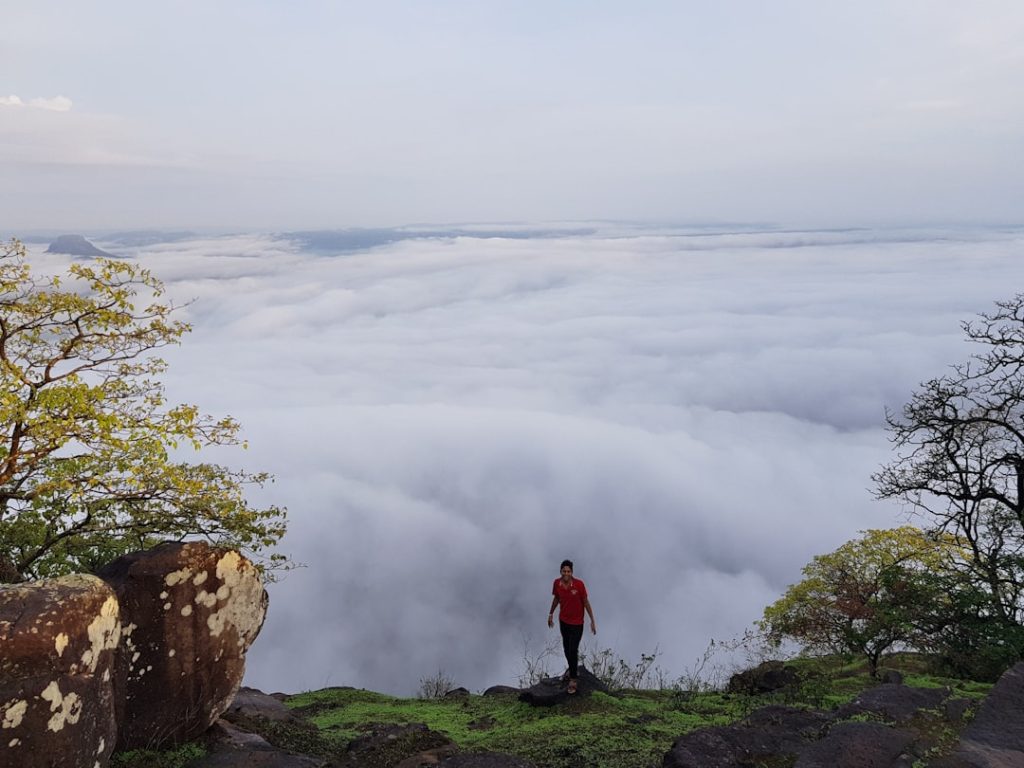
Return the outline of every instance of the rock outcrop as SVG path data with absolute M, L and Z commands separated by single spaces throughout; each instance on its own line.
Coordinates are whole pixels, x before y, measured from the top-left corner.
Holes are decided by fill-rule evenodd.
M 576 694 L 569 694 L 567 689 L 566 680 L 560 677 L 546 678 L 520 692 L 518 699 L 533 706 L 551 706 L 568 700 L 576 696 L 585 696 L 595 691 L 608 693 L 609 689 L 603 682 L 581 664 L 579 668 L 578 687 Z
M 215 548 L 203 542 L 165 543 L 153 549 L 124 556 L 102 569 L 99 574 L 114 590 L 120 605 L 124 627 L 115 662 L 114 680 L 117 691 L 118 749 L 151 748 L 181 743 L 202 734 L 228 708 L 243 678 L 245 653 L 260 630 L 266 614 L 268 599 L 257 569 L 236 551 Z
M 1024 662 L 1019 662 L 1002 676 L 978 709 L 977 714 L 965 731 L 959 747 L 948 762 L 943 763 L 943 768 L 1019 768 L 1024 765 L 1024 683 Z
M 21 768 L 106 765 L 115 744 L 117 730 L 113 678 L 114 656 L 122 631 L 118 602 L 111 588 L 93 576 L 77 575 L 0 588 L 0 765 Z
M 60 235 L 48 247 L 47 252 L 70 255 L 80 257 L 97 257 L 114 258 L 113 255 L 98 248 L 81 235 Z

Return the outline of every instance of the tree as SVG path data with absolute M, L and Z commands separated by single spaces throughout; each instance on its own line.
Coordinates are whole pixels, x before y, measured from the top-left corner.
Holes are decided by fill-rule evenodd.
M 857 655 L 867 659 L 872 676 L 876 675 L 879 661 L 884 652 L 902 644 L 916 645 L 922 634 L 922 622 L 947 598 L 930 575 L 943 569 L 948 561 L 959 556 L 958 548 L 951 537 L 932 537 L 912 525 L 894 529 L 865 531 L 861 538 L 849 541 L 830 554 L 816 556 L 803 570 L 804 580 L 788 588 L 782 598 L 766 608 L 759 627 L 776 646 L 789 637 L 809 651 Z
M 989 614 L 1007 624 L 1021 625 L 1024 590 L 1024 293 L 1006 302 L 997 302 L 995 312 L 980 314 L 978 321 L 961 323 L 967 340 L 983 348 L 964 363 L 953 366 L 950 373 L 923 383 L 900 412 L 886 415 L 897 458 L 874 475 L 879 498 L 899 498 L 933 521 L 935 529 L 952 534 L 971 554 L 963 564 L 971 581 L 987 594 Z
M 190 326 L 172 318 L 176 306 L 161 302 L 162 284 L 147 271 L 126 261 L 106 259 L 70 265 L 66 278 L 33 276 L 21 243 L 0 244 L 0 580 L 13 581 L 95 569 L 120 554 L 165 540 L 200 537 L 256 554 L 270 550 L 285 532 L 285 511 L 279 508 L 255 509 L 245 501 L 245 489 L 268 482 L 268 475 L 246 473 L 210 463 L 189 463 L 179 458 L 183 451 L 240 444 L 239 425 L 230 418 L 212 419 L 190 404 L 167 406 L 159 376 L 167 366 L 153 351 L 179 342 Z M 279 564 L 284 557 L 272 553 L 266 562 Z

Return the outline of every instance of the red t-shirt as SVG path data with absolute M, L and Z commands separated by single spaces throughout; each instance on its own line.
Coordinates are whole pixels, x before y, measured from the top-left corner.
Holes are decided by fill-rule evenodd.
M 561 578 L 556 578 L 553 585 L 552 594 L 559 598 L 559 620 L 567 624 L 584 625 L 584 602 L 587 597 L 587 592 L 584 581 L 574 578 L 568 587 L 563 584 Z

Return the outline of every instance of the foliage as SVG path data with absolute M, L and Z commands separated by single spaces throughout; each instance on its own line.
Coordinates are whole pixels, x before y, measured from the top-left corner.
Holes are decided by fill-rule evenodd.
M 454 679 L 447 675 L 444 670 L 439 668 L 435 674 L 429 677 L 421 678 L 417 694 L 418 698 L 427 699 L 432 699 L 443 698 L 445 694 L 452 690 L 456 687 Z
M 657 646 L 650 654 L 641 652 L 639 661 L 632 662 L 618 655 L 610 648 L 585 650 L 582 655 L 582 664 L 612 690 L 636 690 L 648 688 L 662 689 L 667 687 L 667 677 L 663 670 L 654 663 L 661 654 Z
M 1024 385 L 1024 293 L 995 305 L 997 309 L 961 326 L 968 341 L 981 347 L 967 362 L 953 366 L 950 373 L 923 383 L 899 413 L 889 413 L 887 420 L 897 457 L 874 476 L 880 498 L 899 498 L 934 522 L 935 527 L 956 537 L 970 554 L 964 565 L 970 580 L 986 595 L 989 613 L 1006 623 L 1021 624 L 1024 617 Z
M 948 599 L 930 575 L 961 555 L 951 537 L 932 537 L 912 525 L 894 529 L 865 531 L 860 539 L 851 540 L 830 554 L 817 556 L 803 569 L 804 579 L 789 588 L 782 598 L 766 608 L 758 627 L 775 643 L 791 637 L 810 651 L 858 655 L 867 659 L 872 676 L 876 675 L 878 662 L 882 654 L 897 645 L 917 642 L 921 636 L 923 619 Z
M 193 404 L 167 405 L 159 378 L 167 365 L 152 352 L 179 342 L 190 326 L 172 318 L 176 306 L 161 301 L 162 284 L 145 269 L 124 261 L 108 259 L 72 263 L 65 278 L 33 276 L 21 243 L 0 244 L 0 581 L 44 577 L 97 568 L 119 554 L 164 540 L 200 536 L 253 554 L 273 547 L 284 533 L 284 511 L 278 508 L 255 509 L 244 500 L 245 488 L 269 481 L 268 475 L 246 473 L 210 463 L 189 463 L 176 458 L 184 450 L 241 444 L 238 425 L 233 419 L 204 416 Z

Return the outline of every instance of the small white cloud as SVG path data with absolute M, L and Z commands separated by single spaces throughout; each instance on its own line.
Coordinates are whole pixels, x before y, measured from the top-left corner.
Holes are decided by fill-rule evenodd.
M 58 95 L 54 97 L 50 98 L 37 97 L 32 99 L 27 103 L 16 95 L 12 94 L 8 96 L 0 96 L 0 107 L 15 107 L 19 108 L 27 106 L 34 108 L 49 111 L 64 112 L 71 111 L 73 104 L 72 100 L 62 95 Z
M 35 108 L 51 111 L 64 112 L 70 111 L 73 105 L 72 100 L 62 95 L 59 95 L 51 98 L 35 98 L 30 101 L 29 105 Z

